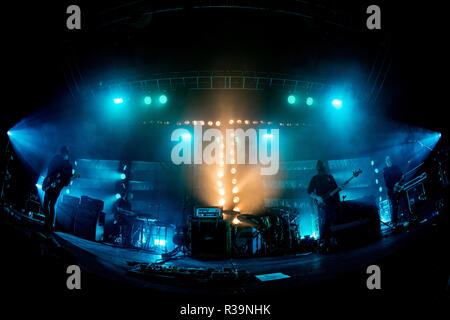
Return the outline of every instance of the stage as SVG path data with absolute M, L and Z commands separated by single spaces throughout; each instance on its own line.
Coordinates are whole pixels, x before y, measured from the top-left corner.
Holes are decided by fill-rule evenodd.
M 140 263 L 152 263 L 161 261 L 161 255 L 142 250 L 122 248 L 99 242 L 90 241 L 67 233 L 55 232 L 50 238 L 46 238 L 41 231 L 41 224 L 17 213 L 5 224 L 13 228 L 14 239 L 25 238 L 34 244 L 32 248 L 21 241 L 11 242 L 10 252 L 20 261 L 29 261 L 30 257 L 40 261 L 53 261 L 52 266 L 47 262 L 38 266 L 35 272 L 44 270 L 38 281 L 50 286 L 54 284 L 56 292 L 64 290 L 67 264 L 76 264 L 81 267 L 83 292 L 102 292 L 122 295 L 127 292 L 133 295 L 137 293 L 159 297 L 188 297 L 192 299 L 215 299 L 221 297 L 251 299 L 257 299 L 275 295 L 288 298 L 297 297 L 313 297 L 319 295 L 325 299 L 337 293 L 343 294 L 342 298 L 351 292 L 352 297 L 364 298 L 364 297 L 388 299 L 394 297 L 398 292 L 402 292 L 400 299 L 407 296 L 412 299 L 442 297 L 447 287 L 445 264 L 445 253 L 440 250 L 444 247 L 442 224 L 437 223 L 436 219 L 428 219 L 399 234 L 388 233 L 378 241 L 339 252 L 327 254 L 322 254 L 315 252 L 264 257 L 205 260 L 198 260 L 182 255 L 167 261 L 162 265 L 183 268 L 217 269 L 234 267 L 238 270 L 247 272 L 248 276 L 244 281 L 231 281 L 213 282 L 190 279 L 184 281 L 138 277 L 128 272 Z M 382 290 L 376 293 L 366 289 L 366 281 L 369 276 L 367 267 L 374 264 L 380 266 L 382 273 Z M 16 263 L 11 265 L 10 274 L 20 273 L 21 267 Z M 264 281 L 259 279 L 274 275 L 280 279 Z M 22 274 L 19 281 L 27 281 L 27 277 Z M 432 292 L 436 294 L 423 295 Z
M 380 311 L 382 318 L 391 317 L 393 309 L 407 319 L 405 312 L 426 306 L 428 319 L 438 303 L 449 305 L 450 290 L 449 227 L 449 127 L 435 73 L 443 70 L 443 13 L 436 5 L 373 4 L 354 1 L 163 1 L 95 0 L 78 4 L 36 4 L 7 8 L 10 51 L 7 96 L 16 100 L 12 107 L 5 104 L 0 137 L 0 288 L 7 297 L 1 301 L 21 319 L 21 311 L 64 318 L 80 311 L 82 319 L 113 312 L 116 319 L 123 310 L 127 318 L 194 320 L 238 318 L 242 320 L 325 318 L 324 313 L 366 316 Z M 234 306 L 243 313 L 223 313 Z M 255 309 L 271 313 L 253 313 Z

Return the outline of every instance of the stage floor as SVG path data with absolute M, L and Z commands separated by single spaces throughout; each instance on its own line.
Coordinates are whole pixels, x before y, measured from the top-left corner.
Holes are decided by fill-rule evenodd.
M 243 294 L 257 296 L 277 292 L 288 292 L 310 287 L 327 282 L 352 276 L 352 281 L 361 282 L 352 284 L 345 280 L 350 285 L 366 287 L 367 267 L 374 264 L 379 265 L 409 248 L 418 239 L 433 231 L 433 225 L 429 223 L 424 223 L 411 230 L 400 234 L 386 236 L 377 241 L 359 248 L 355 248 L 345 251 L 326 255 L 312 252 L 303 254 L 288 254 L 280 256 L 245 258 L 238 258 L 218 260 L 198 260 L 183 256 L 168 261 L 164 265 L 193 268 L 235 267 L 239 270 L 245 270 L 252 276 L 270 274 L 281 274 L 284 278 L 270 281 L 262 281 L 255 277 L 248 281 L 241 283 L 228 283 L 214 286 L 197 284 L 189 285 L 159 280 L 140 279 L 126 273 L 132 268 L 131 263 L 152 263 L 161 259 L 161 255 L 153 254 L 142 250 L 121 248 L 80 238 L 66 233 L 56 232 L 55 237 L 60 245 L 72 253 L 79 263 L 82 270 L 137 287 L 150 288 L 158 292 L 165 292 L 182 294 L 217 295 Z
M 234 267 L 249 273 L 251 277 L 246 281 L 230 281 L 209 283 L 169 281 L 136 277 L 129 273 L 135 263 L 156 263 L 162 256 L 147 251 L 115 247 L 111 245 L 87 240 L 70 234 L 55 231 L 52 242 L 42 235 L 42 225 L 23 215 L 2 215 L 0 238 L 5 245 L 2 256 L 2 266 L 5 270 L 5 287 L 21 296 L 24 289 L 40 291 L 43 286 L 55 293 L 70 293 L 66 288 L 67 267 L 72 264 L 80 265 L 82 276 L 82 293 L 93 292 L 134 297 L 178 297 L 173 301 L 185 301 L 184 297 L 188 297 L 190 301 L 202 301 L 206 298 L 217 302 L 217 297 L 237 298 L 244 302 L 253 297 L 257 302 L 274 297 L 288 299 L 310 298 L 315 301 L 320 297 L 328 301 L 334 301 L 338 298 L 349 300 L 369 297 L 369 302 L 379 295 L 383 301 L 408 296 L 408 300 L 448 295 L 448 257 L 447 225 L 430 219 L 400 234 L 389 234 L 379 240 L 363 246 L 325 255 L 317 253 L 299 254 L 287 254 L 279 256 L 214 260 L 198 260 L 183 256 L 167 261 L 165 265 L 192 268 Z M 378 265 L 382 273 L 382 291 L 367 290 L 367 266 Z M 282 279 L 262 281 L 257 276 L 277 273 Z

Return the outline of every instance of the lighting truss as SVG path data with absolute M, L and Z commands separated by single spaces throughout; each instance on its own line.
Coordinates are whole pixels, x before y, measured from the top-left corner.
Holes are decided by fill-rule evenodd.
M 96 90 L 103 90 L 107 89 L 114 91 L 125 89 L 132 89 L 164 92 L 164 91 L 180 89 L 203 90 L 252 90 L 279 89 L 295 91 L 300 90 L 307 93 L 313 90 L 334 89 L 333 85 L 322 82 L 296 79 L 285 74 L 279 74 L 260 72 L 235 71 L 231 72 L 215 71 L 194 71 L 185 73 L 176 73 L 155 74 L 150 78 L 142 80 L 124 81 L 120 82 L 116 81 L 103 82 Z

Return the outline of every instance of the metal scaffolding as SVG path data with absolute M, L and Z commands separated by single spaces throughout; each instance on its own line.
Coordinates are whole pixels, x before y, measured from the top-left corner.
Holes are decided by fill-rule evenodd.
M 219 71 L 193 71 L 184 73 L 176 73 L 154 74 L 150 79 L 127 81 L 113 81 L 102 83 L 98 87 L 98 89 L 109 89 L 113 90 L 122 89 L 136 89 L 146 91 L 167 91 L 180 89 L 201 90 L 263 90 L 273 88 L 287 90 L 293 92 L 300 90 L 310 92 L 314 90 L 327 89 L 332 89 L 333 85 L 322 82 L 301 80 L 290 77 L 285 74 L 279 74 L 259 72 L 255 72 L 233 71 L 229 72 Z

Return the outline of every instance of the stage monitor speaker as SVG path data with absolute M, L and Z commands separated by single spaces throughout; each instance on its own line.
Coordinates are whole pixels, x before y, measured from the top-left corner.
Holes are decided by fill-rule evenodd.
M 225 258 L 231 256 L 231 229 L 229 221 L 221 219 L 213 219 L 202 218 L 198 219 L 192 219 L 190 227 L 191 249 L 191 256 L 195 258 Z

